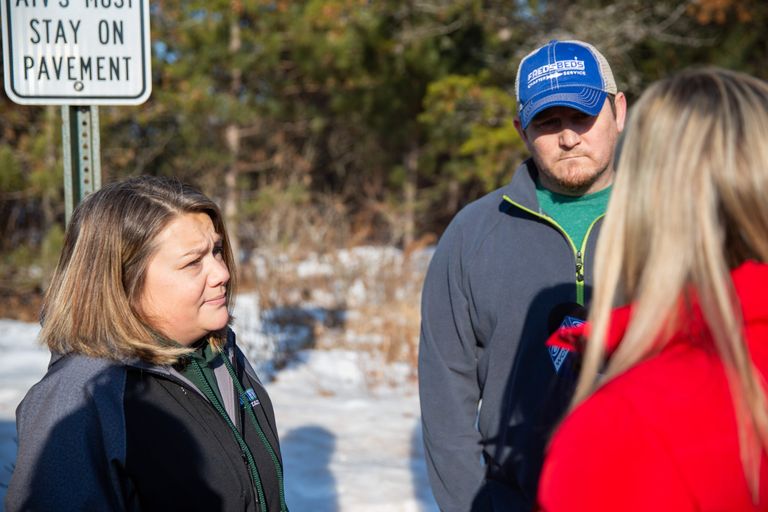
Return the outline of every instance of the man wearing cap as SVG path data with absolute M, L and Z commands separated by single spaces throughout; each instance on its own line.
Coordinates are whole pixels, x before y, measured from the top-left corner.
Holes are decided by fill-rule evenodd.
M 588 299 L 594 275 L 593 259 L 596 242 L 614 176 L 613 160 L 617 139 L 624 126 L 626 99 L 617 89 L 608 61 L 591 45 L 577 41 L 552 41 L 527 55 L 519 65 L 516 83 L 518 114 L 514 124 L 531 155 L 515 172 L 509 184 L 468 205 L 457 214 L 441 238 L 427 274 L 422 295 L 422 322 L 419 359 L 420 400 L 428 471 L 435 498 L 443 511 L 531 510 L 535 503 L 536 489 L 545 446 L 554 424 L 568 405 L 576 372 L 572 354 L 544 346 L 549 333 L 560 325 L 579 322 L 579 311 Z

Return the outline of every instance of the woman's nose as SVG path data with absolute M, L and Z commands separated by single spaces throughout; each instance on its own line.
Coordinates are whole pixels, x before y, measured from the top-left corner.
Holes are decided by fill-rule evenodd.
M 213 266 L 209 275 L 209 283 L 211 287 L 226 285 L 230 278 L 230 274 L 226 264 L 224 260 L 214 259 L 213 262 Z

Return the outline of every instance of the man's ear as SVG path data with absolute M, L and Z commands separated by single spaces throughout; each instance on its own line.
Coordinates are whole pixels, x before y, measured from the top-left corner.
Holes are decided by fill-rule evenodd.
M 514 125 L 520 137 L 526 146 L 527 147 L 529 147 L 529 141 L 526 133 L 522 126 L 521 122 L 518 116 L 517 115 L 514 119 Z
M 614 102 L 616 113 L 616 120 L 618 131 L 621 132 L 623 131 L 625 125 L 627 109 L 627 104 L 626 97 L 623 92 L 619 92 L 615 95 Z

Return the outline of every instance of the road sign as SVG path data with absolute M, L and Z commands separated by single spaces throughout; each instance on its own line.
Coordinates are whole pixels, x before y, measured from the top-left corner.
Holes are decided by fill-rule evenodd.
M 151 56 L 149 26 L 149 0 L 0 0 L 2 4 L 2 32 L 5 91 L 15 103 L 37 105 L 137 105 L 147 100 L 151 91 Z

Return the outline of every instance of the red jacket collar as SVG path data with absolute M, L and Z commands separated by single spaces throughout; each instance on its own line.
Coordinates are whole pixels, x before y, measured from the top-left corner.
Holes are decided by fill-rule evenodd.
M 768 264 L 748 261 L 731 272 L 733 283 L 741 304 L 743 318 L 746 323 L 762 320 L 768 320 L 768 300 L 766 296 L 768 289 Z M 590 326 L 588 322 L 578 326 L 560 328 L 551 335 L 545 344 L 550 347 L 555 347 L 582 352 L 584 345 L 584 340 L 588 337 Z M 631 304 L 614 309 L 611 316 L 606 343 L 606 352 L 609 356 L 617 348 L 625 333 L 631 317 Z

